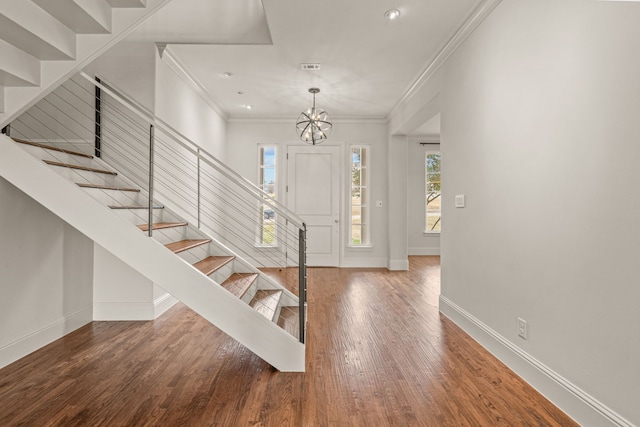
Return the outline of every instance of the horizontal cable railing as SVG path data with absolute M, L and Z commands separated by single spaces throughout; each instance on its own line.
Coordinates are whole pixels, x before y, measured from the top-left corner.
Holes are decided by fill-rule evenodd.
M 94 178 L 89 178 L 86 170 L 68 166 L 67 150 L 96 156 L 100 160 L 86 161 L 95 170 L 95 163 L 104 164 L 105 172 L 115 171 L 119 174 L 117 187 L 140 190 L 115 192 L 98 188 L 99 198 L 114 208 L 126 209 L 130 220 L 144 226 L 151 237 L 164 204 L 171 207 L 171 214 L 184 220 L 214 239 L 216 248 L 239 256 L 298 296 L 296 311 L 289 304 L 281 307 L 280 318 L 298 316 L 299 326 L 298 338 L 304 343 L 306 295 L 306 226 L 297 215 L 262 189 L 230 168 L 221 161 L 163 121 L 153 115 L 103 81 L 81 73 L 66 82 L 14 121 L 7 130 L 11 137 L 56 146 L 64 151 L 51 151 L 52 160 L 69 170 L 73 180 L 81 186 L 95 186 Z

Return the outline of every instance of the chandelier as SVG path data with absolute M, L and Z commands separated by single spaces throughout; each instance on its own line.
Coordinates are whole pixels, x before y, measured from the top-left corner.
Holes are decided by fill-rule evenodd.
M 321 91 L 317 88 L 309 88 L 309 92 L 313 94 L 313 106 L 306 111 L 301 113 L 297 120 L 296 127 L 299 138 L 303 141 L 315 145 L 324 142 L 330 134 L 332 129 L 332 124 L 328 113 L 323 109 L 319 107 L 316 107 L 315 99 L 315 95 Z

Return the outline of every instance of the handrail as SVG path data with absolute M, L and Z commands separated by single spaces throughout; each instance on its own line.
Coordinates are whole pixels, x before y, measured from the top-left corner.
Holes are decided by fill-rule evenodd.
M 169 136 L 175 141 L 192 154 L 201 159 L 233 182 L 247 190 L 257 200 L 268 205 L 299 229 L 304 229 L 305 223 L 292 211 L 249 180 L 227 166 L 214 156 L 202 148 L 161 119 L 148 113 L 143 111 L 116 91 L 111 85 L 105 87 L 103 78 L 100 83 L 83 72 L 78 73 L 95 86 L 99 88 L 114 98 L 138 116 L 150 124 L 169 132 Z M 203 157 L 202 154 L 204 154 L 213 161 Z

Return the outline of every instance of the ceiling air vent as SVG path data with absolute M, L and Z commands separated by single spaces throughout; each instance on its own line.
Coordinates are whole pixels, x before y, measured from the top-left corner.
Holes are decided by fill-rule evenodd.
M 301 64 L 301 69 L 304 70 L 313 71 L 317 71 L 321 69 L 321 65 L 320 64 L 308 63 L 305 63 Z

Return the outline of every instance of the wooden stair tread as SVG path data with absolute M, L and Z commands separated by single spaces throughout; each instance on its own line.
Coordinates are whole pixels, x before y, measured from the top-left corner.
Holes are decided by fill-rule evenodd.
M 104 174 L 113 175 L 117 175 L 117 173 L 111 171 L 100 169 L 71 164 L 47 160 L 44 160 L 45 163 L 49 165 L 56 166 L 64 167 L 72 169 Z
M 231 261 L 236 257 L 233 256 L 210 256 L 192 265 L 199 270 L 204 274 L 208 276 Z
M 172 228 L 185 226 L 189 225 L 185 222 L 179 222 L 175 223 L 165 222 L 162 222 L 158 223 L 153 223 L 152 228 L 152 230 L 156 230 Z M 149 227 L 148 224 L 142 224 L 137 226 L 141 231 L 148 231 Z
M 254 309 L 270 320 L 273 320 L 274 315 L 279 303 L 280 297 L 282 293 L 282 290 L 260 290 L 256 292 L 256 293 L 250 304 Z
M 131 188 L 124 188 L 109 186 L 99 185 L 95 184 L 75 183 L 79 186 L 85 188 L 97 189 L 106 190 L 125 191 L 130 192 L 140 192 L 140 190 L 139 189 Z
M 255 281 L 259 275 L 256 273 L 233 273 L 229 278 L 224 281 L 221 285 L 223 287 L 240 299 L 241 299 L 250 288 Z
M 149 208 L 148 206 L 134 205 L 109 205 L 108 207 L 111 209 L 144 209 L 148 210 Z M 164 205 L 156 205 L 152 207 L 154 208 L 152 209 L 164 209 Z
M 48 145 L 17 138 L 12 138 L 15 142 L 27 145 L 29 145 L 58 152 L 92 159 L 94 156 L 83 153 L 75 151 L 63 149 L 58 147 Z
M 164 246 L 166 247 L 175 253 L 179 253 L 195 247 L 209 243 L 212 240 L 208 239 L 189 239 L 167 244 Z
M 277 324 L 286 331 L 294 337 L 299 338 L 299 332 L 300 328 L 299 319 L 299 307 L 295 306 L 282 306 L 280 312 Z

